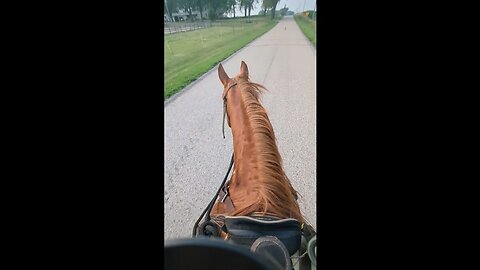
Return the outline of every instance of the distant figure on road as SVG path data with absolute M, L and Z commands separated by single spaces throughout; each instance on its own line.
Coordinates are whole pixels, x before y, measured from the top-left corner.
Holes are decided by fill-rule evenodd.
M 285 29 L 286 31 L 286 27 L 285 25 Z

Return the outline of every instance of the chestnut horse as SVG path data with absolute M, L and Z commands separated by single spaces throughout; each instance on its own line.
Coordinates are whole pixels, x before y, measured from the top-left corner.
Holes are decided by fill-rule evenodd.
M 295 218 L 300 224 L 305 221 L 301 213 L 297 200 L 297 192 L 292 186 L 284 171 L 272 126 L 266 111 L 260 103 L 260 94 L 266 89 L 262 86 L 249 80 L 249 72 L 246 64 L 242 60 L 239 74 L 233 78 L 228 77 L 221 63 L 218 68 L 219 78 L 224 87 L 223 96 L 225 104 L 228 124 L 232 131 L 234 154 L 234 170 L 229 182 L 227 193 L 229 197 L 226 201 L 219 199 L 215 204 L 210 215 L 214 220 L 219 216 L 249 216 L 253 214 L 273 216 L 280 219 Z

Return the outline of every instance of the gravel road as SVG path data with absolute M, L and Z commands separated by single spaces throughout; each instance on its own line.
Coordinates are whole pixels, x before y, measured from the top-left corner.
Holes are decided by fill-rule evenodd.
M 316 166 L 316 51 L 298 27 L 292 16 L 287 16 L 268 32 L 236 53 L 228 59 L 221 62 L 230 78 L 239 73 L 241 60 L 247 62 L 251 81 L 264 85 L 269 91 L 264 94 L 262 99 L 273 126 L 277 139 L 277 143 L 284 162 L 284 168 L 294 187 L 300 194 L 299 202 L 302 212 L 310 223 L 316 228 L 316 183 L 317 179 Z M 225 130 L 226 140 L 222 135 L 222 87 L 215 68 L 164 104 L 164 138 L 165 142 L 164 155 L 165 160 L 164 169 L 165 184 L 164 189 L 164 233 L 166 239 L 190 237 L 194 223 L 212 198 L 219 186 L 228 168 L 233 147 L 230 128 L 226 125 Z

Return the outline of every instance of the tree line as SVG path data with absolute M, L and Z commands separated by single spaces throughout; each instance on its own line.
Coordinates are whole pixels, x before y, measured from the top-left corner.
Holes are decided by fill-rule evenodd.
M 204 13 L 206 8 L 209 20 L 216 20 L 218 12 L 231 13 L 236 17 L 235 11 L 238 9 L 244 10 L 244 17 L 250 17 L 250 12 L 255 6 L 261 2 L 261 6 L 264 11 L 263 13 L 265 17 L 269 9 L 272 20 L 275 16 L 275 10 L 279 1 L 280 0 L 164 0 L 164 12 L 173 22 L 174 20 L 172 14 L 179 11 L 183 11 L 188 14 L 192 21 L 193 21 L 192 13 L 199 10 L 201 19 L 207 18 Z

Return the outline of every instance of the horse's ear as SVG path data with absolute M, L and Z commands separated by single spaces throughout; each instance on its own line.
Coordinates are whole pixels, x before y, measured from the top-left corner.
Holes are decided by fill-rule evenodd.
M 222 83 L 224 86 L 225 88 L 229 80 L 229 76 L 226 73 L 222 65 L 220 63 L 218 67 L 218 72 L 219 78 Z
M 248 78 L 249 74 L 248 76 L 248 68 L 245 62 L 243 60 L 241 63 L 240 71 L 240 75 L 244 77 Z

